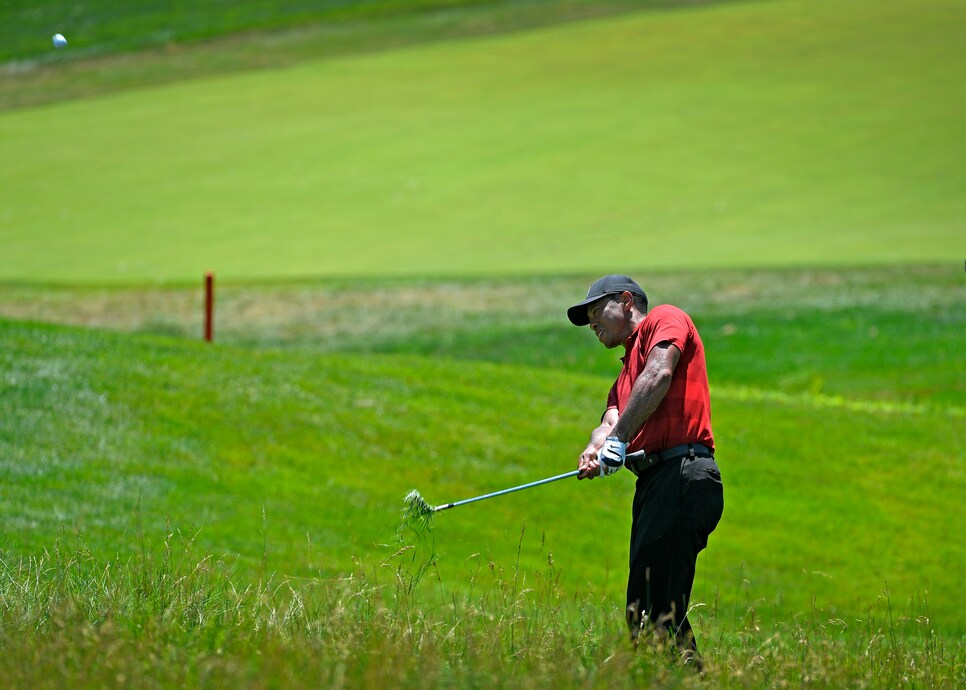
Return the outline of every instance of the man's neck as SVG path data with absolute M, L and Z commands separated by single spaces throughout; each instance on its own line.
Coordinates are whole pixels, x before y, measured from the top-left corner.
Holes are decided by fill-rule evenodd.
M 646 317 L 646 313 L 644 313 L 634 310 L 630 316 L 630 330 L 632 334 L 638 327 L 643 321 Z

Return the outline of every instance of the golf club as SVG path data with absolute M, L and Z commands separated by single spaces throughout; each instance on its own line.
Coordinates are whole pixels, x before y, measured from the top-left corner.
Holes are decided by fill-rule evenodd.
M 466 499 L 437 506 L 432 506 L 415 490 L 411 491 L 404 499 L 406 513 L 413 521 L 426 521 L 435 513 L 452 508 L 549 483 L 576 476 L 580 474 L 580 469 L 505 489 Z M 643 450 L 625 456 L 630 460 L 642 460 L 646 454 Z

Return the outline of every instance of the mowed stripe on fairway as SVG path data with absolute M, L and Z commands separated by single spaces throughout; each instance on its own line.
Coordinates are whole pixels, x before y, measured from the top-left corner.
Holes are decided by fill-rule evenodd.
M 964 5 L 953 2 L 800 2 L 792 0 L 641 14 L 486 39 L 451 42 L 355 58 L 311 63 L 289 69 L 199 81 L 0 115 L 1 279 L 110 282 L 193 280 L 208 267 L 237 278 L 315 275 L 478 273 L 698 266 L 873 263 L 939 260 L 962 254 L 963 174 L 957 142 L 966 134 L 966 94 L 957 86 L 966 75 L 966 56 L 957 46 L 966 24 Z
M 801 407 L 832 412 L 840 411 L 854 413 L 879 414 L 887 414 L 899 416 L 925 416 L 946 418 L 952 423 L 959 423 L 966 415 L 966 408 L 961 407 L 917 404 L 877 400 L 854 400 L 839 396 L 808 393 L 793 394 L 750 387 L 714 386 L 713 391 L 714 398 L 737 402 L 756 402 L 773 404 L 791 407 Z

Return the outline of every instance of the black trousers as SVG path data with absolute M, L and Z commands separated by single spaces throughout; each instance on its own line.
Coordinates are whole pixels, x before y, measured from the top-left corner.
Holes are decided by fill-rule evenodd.
M 697 646 L 687 615 L 699 552 L 707 546 L 708 537 L 718 524 L 723 510 L 723 487 L 719 470 L 713 458 L 683 458 L 661 462 L 638 476 L 633 504 L 633 519 L 630 544 L 630 571 L 627 589 L 627 622 L 635 639 L 649 622 L 657 632 L 671 635 L 679 647 L 697 652 Z

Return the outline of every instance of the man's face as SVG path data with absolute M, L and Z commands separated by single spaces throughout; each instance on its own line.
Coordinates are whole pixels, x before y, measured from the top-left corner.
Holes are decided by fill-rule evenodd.
M 604 346 L 610 349 L 624 344 L 631 333 L 629 314 L 623 295 L 609 295 L 603 297 L 587 306 L 589 326 Z

